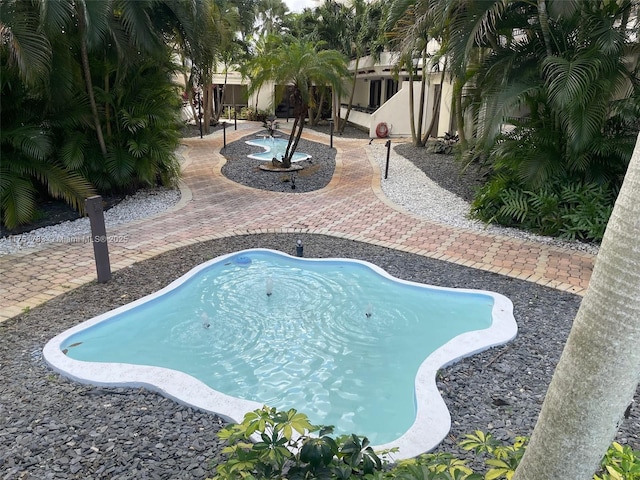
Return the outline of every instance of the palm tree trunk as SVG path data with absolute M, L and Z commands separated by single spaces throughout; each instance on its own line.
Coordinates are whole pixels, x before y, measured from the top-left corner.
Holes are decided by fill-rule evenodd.
M 640 377 L 640 277 L 640 251 L 637 247 L 637 240 L 640 234 L 640 141 L 639 135 L 627 173 L 605 233 L 586 295 L 583 299 L 549 388 L 529 446 L 512 480 L 538 480 L 544 478 L 582 480 L 590 480 L 614 437 L 625 410 L 632 400 Z
M 326 89 L 323 88 L 321 91 L 320 99 L 318 104 L 319 106 L 316 113 L 315 117 L 312 122 L 312 125 L 317 125 L 321 119 L 322 117 L 322 111 L 326 93 Z
M 413 83 L 414 81 L 413 69 L 413 65 L 409 57 L 406 62 L 409 75 L 409 107 L 410 123 L 412 139 L 413 143 L 417 146 L 419 142 L 417 135 L 416 137 L 415 120 L 414 95 Z
M 214 113 L 213 117 L 215 122 L 218 122 L 222 113 L 223 109 L 223 101 L 228 79 L 228 69 L 225 69 L 225 74 L 224 81 L 223 85 L 219 88 L 217 90 L 218 93 L 214 103 L 215 103 Z M 235 110 L 235 104 L 234 107 Z
M 468 146 L 466 138 L 465 129 L 464 113 L 462 106 L 462 97 L 463 81 L 460 79 L 456 79 L 453 86 L 452 109 L 454 112 L 456 120 L 457 133 L 459 137 L 460 145 L 462 150 L 465 151 Z
M 416 146 L 424 147 L 425 143 L 422 137 L 422 131 L 424 119 L 425 109 L 425 102 L 427 83 L 427 79 L 428 75 L 426 71 L 426 45 L 422 52 L 422 62 L 423 70 L 422 68 L 421 89 L 419 103 L 419 109 L 417 129 L 416 138 Z
M 437 106 L 441 101 L 442 93 L 442 89 L 444 84 L 445 74 L 447 67 L 447 63 L 445 58 L 445 61 L 440 80 L 440 88 L 437 94 L 434 99 L 434 110 L 439 111 Z M 425 133 L 422 143 L 422 145 L 425 145 L 435 125 L 435 122 L 439 120 L 439 116 L 433 114 L 430 123 Z
M 537 4 L 538 8 L 538 15 L 541 29 L 545 46 L 547 56 L 553 56 L 551 45 L 551 36 L 550 32 L 548 14 L 546 6 L 546 0 L 538 0 Z
M 291 161 L 298 144 L 304 127 L 304 123 L 308 112 L 308 108 L 303 101 L 302 93 L 296 88 L 294 92 L 291 96 L 293 100 L 294 108 L 294 116 L 295 118 L 289 139 L 282 161 L 282 165 L 285 169 L 291 167 Z
M 107 136 L 109 139 L 112 135 L 111 120 L 111 112 L 109 100 L 105 101 L 105 115 Z M 107 73 L 104 77 L 104 86 L 105 94 L 108 100 L 110 89 L 110 83 L 109 74 Z
M 83 73 L 87 92 L 89 98 L 91 109 L 99 145 L 103 156 L 107 156 L 107 149 L 103 135 L 101 123 L 93 90 L 86 38 L 86 18 L 82 3 L 79 1 L 76 5 L 76 10 L 78 14 L 78 26 L 80 37 L 81 60 Z
M 343 134 L 345 128 L 348 121 L 349 116 L 352 109 L 355 92 L 358 73 L 359 64 L 360 56 L 356 57 L 354 72 L 352 80 L 350 95 L 346 113 L 345 112 L 345 117 L 339 124 L 338 134 Z
M 205 134 L 210 133 L 210 128 L 212 109 L 212 83 L 208 77 L 206 81 L 203 85 L 202 105 L 203 111 L 203 130 Z
M 293 155 L 297 149 L 304 127 L 304 123 L 307 115 L 306 113 L 302 113 L 296 119 L 295 125 L 298 129 L 293 130 L 287 147 L 287 151 L 286 155 L 283 159 L 283 166 L 287 168 L 291 167 Z

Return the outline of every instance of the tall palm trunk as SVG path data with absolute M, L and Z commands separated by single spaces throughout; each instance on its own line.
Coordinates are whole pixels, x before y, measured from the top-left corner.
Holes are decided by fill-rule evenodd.
M 294 113 L 294 122 L 286 149 L 282 161 L 282 166 L 285 168 L 290 168 L 292 163 L 292 157 L 297 148 L 304 127 L 304 123 L 309 109 L 303 100 L 301 93 L 297 88 L 293 95 Z
M 207 78 L 202 87 L 203 91 L 202 97 L 203 121 L 203 130 L 205 134 L 210 133 L 210 127 L 212 115 L 212 83 L 208 75 Z
M 468 145 L 466 137 L 465 128 L 464 112 L 462 102 L 462 92 L 464 84 L 463 79 L 457 78 L 454 82 L 453 86 L 452 105 L 452 109 L 455 115 L 457 130 L 457 135 L 458 133 L 461 148 L 464 152 L 467 149 Z
M 422 67 L 421 87 L 419 103 L 419 108 L 416 137 L 416 146 L 424 147 L 425 141 L 422 137 L 422 130 L 424 121 L 425 107 L 425 99 L 427 87 L 427 79 L 428 75 L 426 71 L 426 45 L 422 52 Z
M 546 6 L 546 0 L 538 0 L 537 4 L 539 21 L 541 30 L 543 37 L 546 52 L 547 56 L 552 56 L 551 39 L 551 35 L 549 25 L 549 21 L 548 14 Z
M 105 157 L 107 154 L 107 149 L 103 135 L 101 123 L 93 90 L 87 45 L 86 34 L 87 25 L 86 24 L 86 16 L 81 2 L 76 3 L 76 10 L 78 14 L 78 26 L 80 37 L 81 60 L 83 73 L 87 92 L 89 99 L 96 133 L 101 151 Z
M 626 408 L 632 400 L 640 377 L 640 268 L 640 252 L 637 239 L 640 235 L 640 135 L 624 181 L 606 230 L 588 289 L 578 312 L 546 396 L 529 446 L 512 480 L 532 480 L 569 478 L 573 480 L 590 480 L 598 467 L 600 460 L 613 439 Z
M 104 86 L 105 94 L 107 98 L 107 101 L 105 101 L 105 116 L 107 135 L 108 139 L 112 136 L 111 117 L 111 113 L 110 100 L 108 99 L 110 91 L 110 80 L 109 75 L 107 72 L 104 77 Z
M 353 101 L 355 93 L 357 80 L 360 57 L 358 56 L 355 61 L 355 65 L 354 72 L 352 78 L 351 89 L 345 117 L 339 124 L 338 134 L 342 134 L 343 133 L 347 123 L 353 106 Z
M 414 73 L 412 61 L 409 57 L 406 62 L 409 75 L 409 105 L 410 125 L 413 144 L 417 146 L 419 142 L 419 137 L 417 137 L 415 126 L 415 119 L 414 96 L 414 90 L 413 86 L 414 82 Z
M 323 105 L 325 100 L 326 93 L 326 89 L 322 88 L 321 91 L 320 97 L 317 110 L 315 116 L 312 121 L 310 120 L 312 125 L 317 125 L 320 121 L 322 118 Z
M 434 113 L 431 119 L 430 123 L 427 129 L 423 138 L 422 145 L 425 145 L 429 138 L 434 127 L 439 119 L 439 115 L 435 115 L 436 112 L 440 112 L 437 106 L 441 103 L 443 85 L 444 85 L 445 74 L 447 67 L 446 57 L 445 59 L 440 80 L 440 87 L 438 90 L 437 95 L 434 96 L 434 107 L 433 105 Z

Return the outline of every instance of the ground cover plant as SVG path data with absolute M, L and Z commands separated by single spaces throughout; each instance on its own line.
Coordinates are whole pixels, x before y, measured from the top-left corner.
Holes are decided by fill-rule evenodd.
M 391 479 L 412 480 L 511 480 L 527 447 L 528 437 L 516 437 L 511 444 L 498 441 L 492 434 L 478 430 L 465 436 L 457 444 L 463 452 L 470 452 L 485 465 L 482 472 L 472 469 L 467 458 L 444 452 L 424 454 L 414 458 L 393 463 L 394 450 L 375 452 L 366 438 L 355 434 L 332 436 L 333 427 L 313 426 L 306 415 L 293 409 L 282 411 L 266 406 L 246 414 L 242 422 L 228 425 L 218 433 L 219 438 L 229 443 L 216 461 L 216 475 L 209 480 L 264 479 L 281 479 L 296 480 L 309 479 L 328 480 L 332 479 L 345 480 L 361 478 L 373 480 Z M 640 480 L 640 452 L 613 442 L 602 460 L 600 471 L 594 475 L 593 480 Z

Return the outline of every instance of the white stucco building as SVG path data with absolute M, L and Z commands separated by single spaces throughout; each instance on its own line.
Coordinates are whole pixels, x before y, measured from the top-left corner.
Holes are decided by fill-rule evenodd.
M 428 65 L 424 72 L 421 64 L 417 64 L 413 82 L 409 81 L 409 74 L 405 70 L 395 73 L 396 57 L 392 52 L 384 52 L 376 62 L 371 56 L 360 58 L 352 109 L 349 114 L 348 122 L 368 132 L 372 139 L 385 129 L 390 137 L 411 137 L 410 88 L 414 90 L 414 106 L 415 118 L 418 118 L 421 84 L 421 75 L 427 74 L 426 102 L 424 106 L 423 127 L 421 131 L 425 132 L 433 117 L 437 117 L 431 136 L 436 137 L 454 129 L 451 107 L 452 87 L 448 74 L 443 77 L 439 69 Z M 240 109 L 243 105 L 274 112 L 279 116 L 285 117 L 287 113 L 286 107 L 274 108 L 274 86 L 265 85 L 257 94 L 251 96 L 247 95 L 247 86 L 251 79 L 243 79 L 237 71 L 214 76 L 214 85 L 225 85 L 223 104 Z M 347 112 L 347 105 L 351 79 L 345 79 L 345 94 L 340 100 L 340 117 L 344 118 Z M 356 64 L 355 60 L 348 66 L 353 73 Z M 382 123 L 387 128 L 380 128 Z

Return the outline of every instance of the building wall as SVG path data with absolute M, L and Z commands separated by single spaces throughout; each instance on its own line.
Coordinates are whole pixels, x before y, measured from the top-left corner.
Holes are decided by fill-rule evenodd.
M 368 130 L 371 138 L 376 137 L 376 127 L 382 122 L 386 123 L 389 130 L 389 135 L 393 137 L 411 137 L 411 117 L 409 105 L 410 99 L 410 88 L 414 89 L 414 113 L 416 122 L 419 114 L 421 82 L 415 82 L 403 81 L 397 93 L 373 112 L 362 111 L 357 108 L 357 103 L 354 98 L 355 109 L 350 112 L 349 122 Z M 451 119 L 451 104 L 452 86 L 450 82 L 446 81 L 441 87 L 442 91 L 439 110 L 439 117 L 436 123 L 437 127 L 437 136 L 441 136 L 450 129 Z M 435 90 L 434 85 L 440 84 L 440 74 L 431 74 L 430 82 L 427 86 L 425 108 L 422 129 L 424 134 L 430 123 L 434 113 Z M 361 93 L 366 90 L 368 100 L 368 83 L 363 80 L 356 90 Z M 344 105 L 341 109 L 341 117 L 344 118 L 347 109 Z
M 398 57 L 392 53 L 384 52 L 377 63 L 371 56 L 361 59 L 358 64 L 358 76 L 353 101 L 353 108 L 349 116 L 349 122 L 368 130 L 372 138 L 376 136 L 376 126 L 381 122 L 387 123 L 392 137 L 411 137 L 411 131 L 409 101 L 409 89 L 412 83 L 408 81 L 407 72 L 401 71 L 395 77 L 393 69 Z M 249 81 L 236 72 L 229 72 L 226 76 L 222 74 L 214 76 L 214 83 L 219 84 L 227 83 L 224 103 L 240 107 L 244 105 L 273 113 L 274 109 L 274 83 L 267 83 L 259 91 L 249 95 L 242 94 Z M 446 77 L 441 87 L 442 91 L 437 123 L 437 136 L 441 136 L 451 129 L 452 119 L 451 104 L 452 86 Z M 429 73 L 426 104 L 423 122 L 423 133 L 429 125 L 433 114 L 435 89 L 432 85 L 440 84 L 441 72 Z M 351 89 L 351 80 L 346 80 L 341 101 L 340 115 L 344 119 Z M 386 101 L 387 80 L 399 78 L 400 82 L 397 92 Z M 414 92 L 414 105 L 416 120 L 418 115 L 421 81 L 415 81 L 413 86 Z M 371 104 L 371 89 L 379 81 L 380 106 Z M 355 62 L 351 62 L 350 69 L 355 70 Z M 419 65 L 417 74 L 421 75 L 422 71 Z

